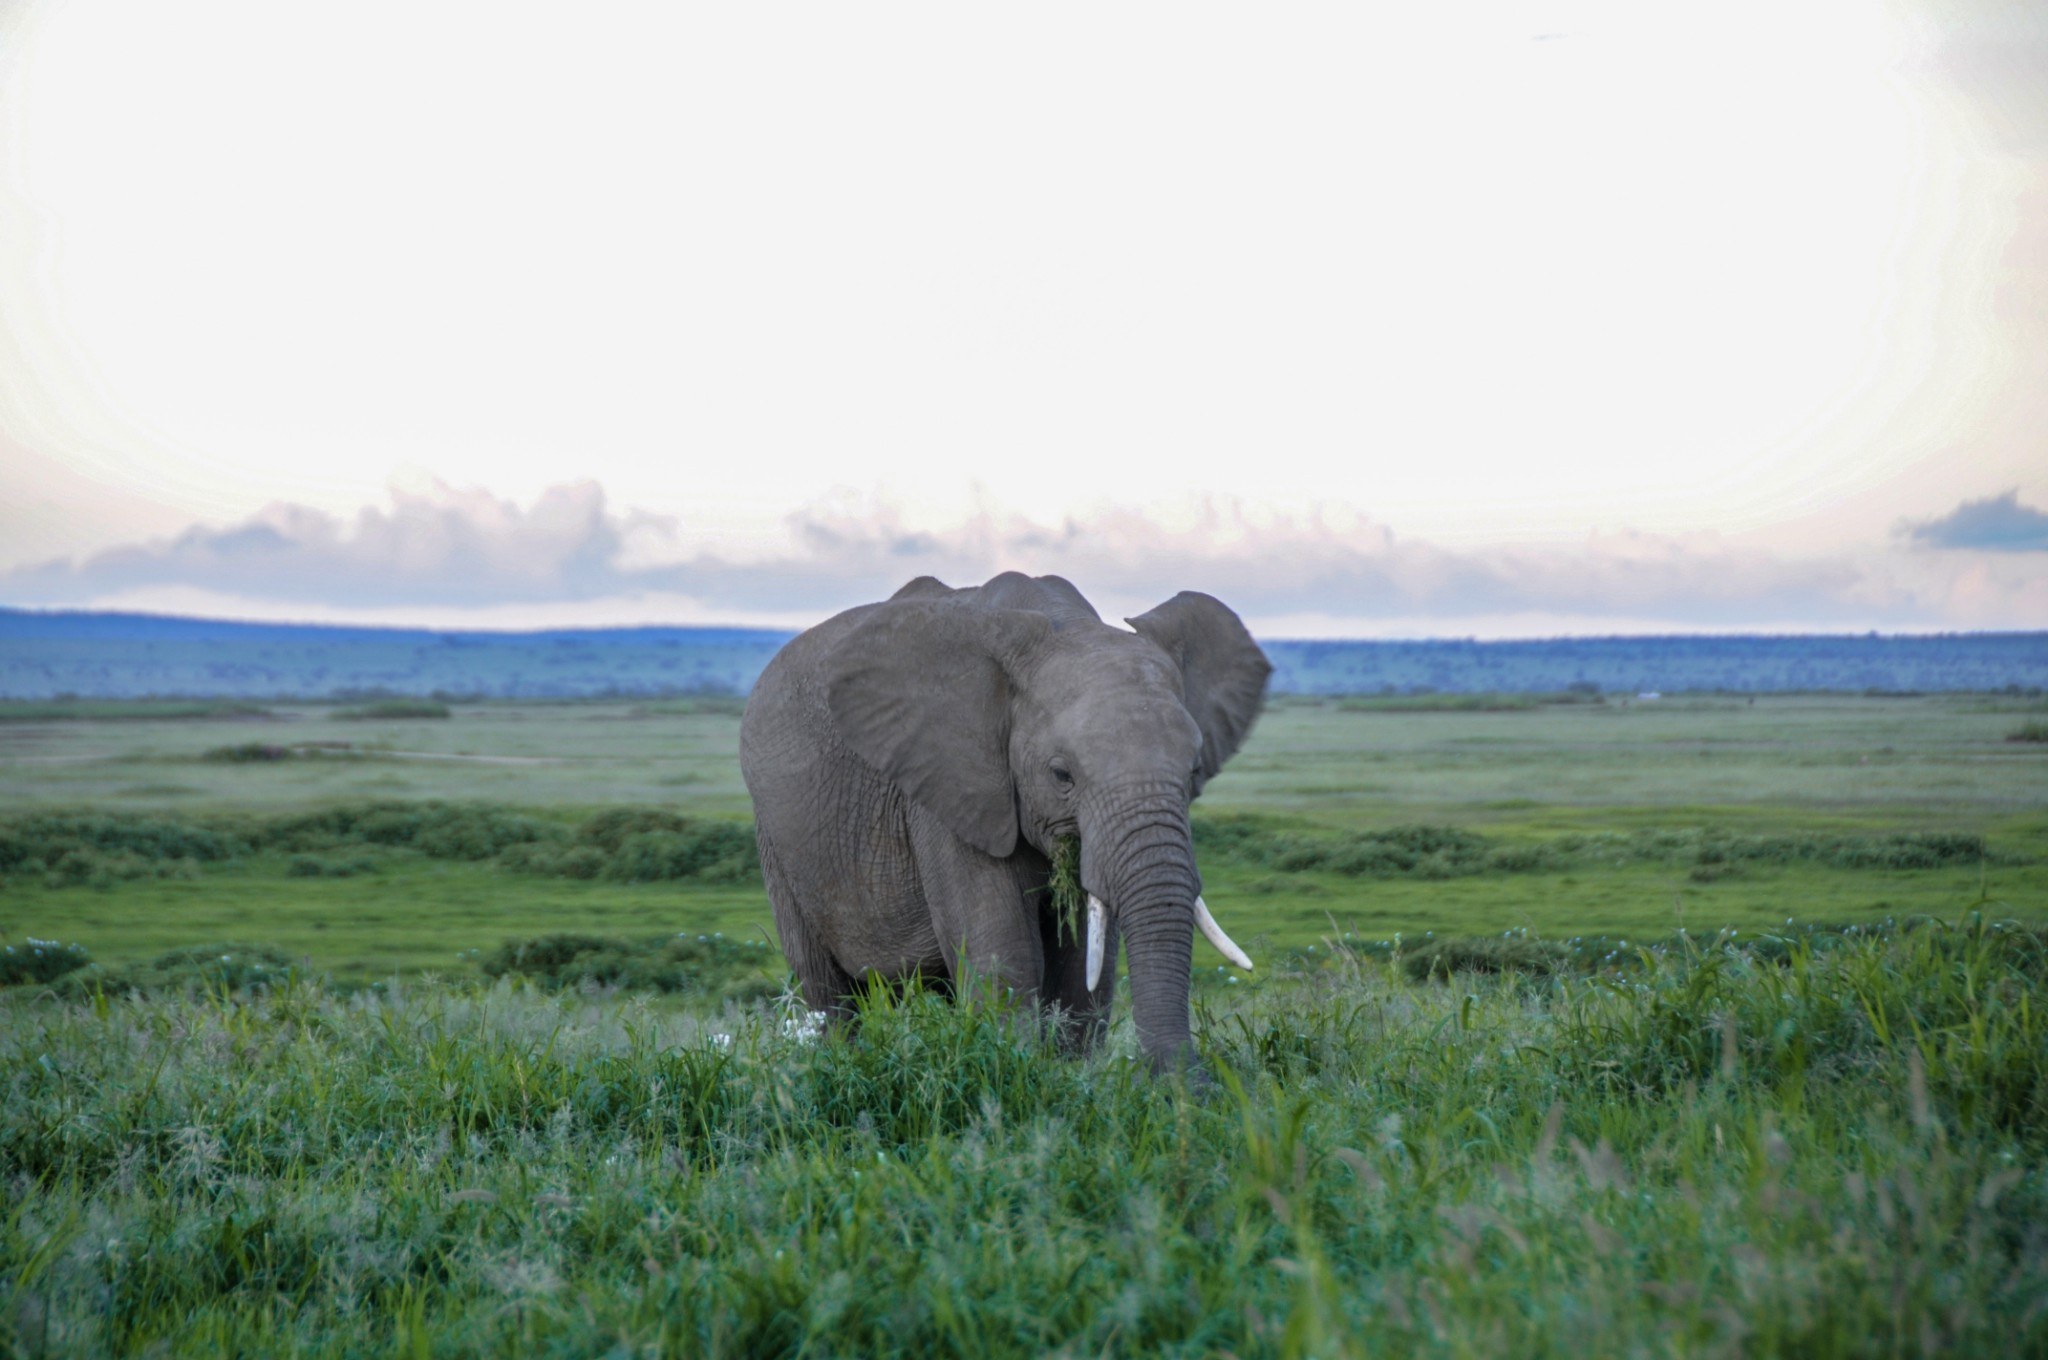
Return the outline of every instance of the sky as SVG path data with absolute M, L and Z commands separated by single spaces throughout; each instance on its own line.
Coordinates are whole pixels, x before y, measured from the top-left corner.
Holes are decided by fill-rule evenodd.
M 927 573 L 964 585 L 1009 568 L 1067 575 L 1109 615 L 1207 589 L 1268 636 L 1536 636 L 1684 631 L 2048 629 L 2048 6 L 1975 0 L 1331 4 L 739 5 L 0 0 L 0 605 L 502 628 L 651 622 L 804 625 Z

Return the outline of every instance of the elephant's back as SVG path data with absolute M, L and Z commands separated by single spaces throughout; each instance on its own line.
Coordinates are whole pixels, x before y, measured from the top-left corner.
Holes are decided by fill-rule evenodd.
M 750 693 L 741 723 L 740 756 L 743 776 L 758 808 L 765 798 L 775 797 L 779 783 L 816 778 L 819 764 L 835 755 L 839 744 L 833 734 L 825 699 L 825 661 L 839 641 L 878 605 L 869 604 L 847 610 L 808 629 L 786 644 L 769 662 Z

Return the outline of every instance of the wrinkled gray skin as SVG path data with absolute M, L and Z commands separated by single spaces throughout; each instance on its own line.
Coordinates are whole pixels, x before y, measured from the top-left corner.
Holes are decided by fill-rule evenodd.
M 1182 1065 L 1190 1054 L 1189 988 L 1195 899 L 1201 890 L 1187 822 L 1190 801 L 1242 743 L 1261 707 L 1270 666 L 1234 613 L 1209 596 L 1187 591 L 1129 622 L 1135 633 L 1109 626 L 1065 579 L 1006 573 L 981 586 L 954 590 L 926 576 L 908 584 L 887 602 L 850 609 L 798 636 L 773 659 L 753 691 L 741 729 L 741 766 L 755 806 L 761 861 L 783 948 L 811 1007 L 842 1018 L 862 977 L 951 979 L 963 965 L 1067 1016 L 1066 1044 L 1084 1050 L 1098 1040 L 1112 1003 L 1119 936 L 1127 951 L 1137 1034 L 1155 1069 Z M 1080 837 L 1082 885 L 1109 905 L 1108 965 L 1092 994 L 1085 984 L 1085 929 L 1060 930 L 1047 890 L 1051 855 L 1060 837 Z

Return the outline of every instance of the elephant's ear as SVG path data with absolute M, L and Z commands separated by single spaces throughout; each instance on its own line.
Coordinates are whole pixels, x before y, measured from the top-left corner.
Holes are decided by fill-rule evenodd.
M 1132 628 L 1166 652 L 1181 668 L 1186 706 L 1203 731 L 1202 783 L 1213 777 L 1243 743 L 1260 711 L 1271 666 L 1235 613 L 1216 599 L 1200 592 L 1184 591 L 1144 614 L 1125 620 Z
M 973 609 L 950 601 L 912 598 L 879 605 L 834 648 L 824 664 L 826 700 L 836 728 L 847 745 L 963 839 L 993 857 L 1006 857 L 1014 851 L 1018 834 L 1014 787 L 1008 758 L 1012 673 L 1023 658 L 1052 632 L 1048 619 L 1026 611 Z

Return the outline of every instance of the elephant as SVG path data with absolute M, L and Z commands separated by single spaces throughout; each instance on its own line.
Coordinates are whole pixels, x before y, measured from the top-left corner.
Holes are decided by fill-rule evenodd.
M 884 601 L 852 608 L 800 634 L 772 658 L 749 697 L 740 732 L 741 767 L 755 810 L 760 862 L 782 947 L 810 1008 L 843 1022 L 862 979 L 923 979 L 952 988 L 966 969 L 1058 1019 L 1058 1039 L 1072 1052 L 1098 1046 L 1113 1003 L 1118 943 L 1126 948 L 1136 1036 L 1153 1071 L 1192 1065 L 1189 999 L 1193 932 L 1199 928 L 1235 964 L 1252 964 L 1209 915 L 1195 861 L 1188 807 L 1246 739 L 1262 707 L 1271 666 L 1235 613 L 1210 595 L 1185 590 L 1119 628 L 1108 624 L 1065 578 L 1006 572 L 977 587 L 953 588 L 921 576 Z M 1080 885 L 1088 897 L 1086 933 L 1056 910 L 1049 884 L 1062 839 L 1077 838 Z

